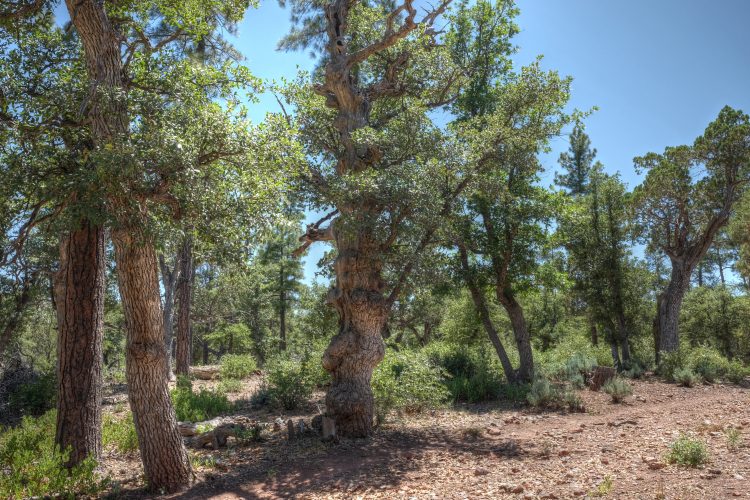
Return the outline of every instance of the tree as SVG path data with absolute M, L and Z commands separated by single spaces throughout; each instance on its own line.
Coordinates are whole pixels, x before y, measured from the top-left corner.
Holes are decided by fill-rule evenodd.
M 628 283 L 635 281 L 632 277 L 633 264 L 627 246 L 628 233 L 627 200 L 625 187 L 617 176 L 609 176 L 596 167 L 589 175 L 589 181 L 585 192 L 570 200 L 560 220 L 558 235 L 563 240 L 570 259 L 570 271 L 576 284 L 575 288 L 585 302 L 590 319 L 595 327 L 604 331 L 606 339 L 610 345 L 615 366 L 623 370 L 630 362 L 630 341 L 634 320 L 628 315 L 627 298 Z
M 575 127 L 570 135 L 570 144 L 568 152 L 561 153 L 558 162 L 567 172 L 562 174 L 557 173 L 555 176 L 555 183 L 564 188 L 566 188 L 571 196 L 578 196 L 586 193 L 592 171 L 600 167 L 593 164 L 597 151 L 591 148 L 591 143 L 589 137 L 585 132 L 581 123 L 576 123 Z
M 59 223 L 53 230 L 59 233 L 59 265 L 55 278 L 54 292 L 58 318 L 58 400 L 56 443 L 62 448 L 71 448 L 68 465 L 73 466 L 88 456 L 100 457 L 102 328 L 105 272 L 104 231 L 101 221 L 101 202 L 88 194 L 90 171 L 82 157 L 93 139 L 88 131 L 81 130 L 82 119 L 70 104 L 71 99 L 83 102 L 85 96 L 83 66 L 71 63 L 77 59 L 78 39 L 55 26 L 48 2 L 36 2 L 13 12 L 12 22 L 0 27 L 2 90 L 0 94 L 0 113 L 3 125 L 3 155 L 9 200 L 20 200 L 18 230 L 12 245 L 19 253 L 33 232 L 44 224 Z
M 456 62 L 462 66 L 475 68 L 469 79 L 468 89 L 454 105 L 455 125 L 478 154 L 470 159 L 470 170 L 477 172 L 477 179 L 465 192 L 452 228 L 462 277 L 468 288 L 486 331 L 499 357 L 508 382 L 529 382 L 533 376 L 533 358 L 528 327 L 518 295 L 529 283 L 547 236 L 544 228 L 552 217 L 553 199 L 547 191 L 537 185 L 542 167 L 537 157 L 547 146 L 548 139 L 557 134 L 568 120 L 562 109 L 568 100 L 570 79 L 561 79 L 555 72 L 542 72 L 537 63 L 513 73 L 509 60 L 511 52 L 510 37 L 518 31 L 512 20 L 517 11 L 508 3 L 493 4 L 481 1 L 470 7 L 465 2 L 459 8 L 455 30 L 449 33 Z M 496 302 L 504 308 L 509 317 L 520 358 L 518 371 L 512 365 L 490 316 L 485 294 L 487 288 L 492 288 Z
M 718 233 L 728 222 L 736 202 L 742 195 L 750 178 L 750 120 L 746 114 L 726 106 L 692 146 L 668 147 L 663 154 L 650 153 L 634 160 L 637 166 L 648 170 L 645 180 L 634 192 L 635 210 L 642 237 L 653 250 L 657 250 L 667 257 L 672 265 L 669 284 L 658 296 L 655 324 L 658 352 L 671 352 L 679 348 L 678 323 L 682 300 L 689 286 L 692 272 L 708 251 Z
M 286 98 L 296 106 L 295 116 L 308 157 L 315 159 L 305 173 L 305 199 L 316 209 L 329 214 L 306 229 L 303 248 L 316 241 L 330 241 L 335 249 L 334 272 L 337 280 L 326 298 L 339 314 L 339 329 L 323 356 L 323 365 L 333 378 L 326 400 L 326 410 L 335 420 L 338 432 L 346 436 L 368 436 L 373 430 L 373 397 L 370 385 L 372 371 L 385 355 L 382 334 L 388 315 L 425 248 L 431 244 L 441 216 L 446 214 L 462 186 L 459 171 L 439 161 L 447 147 L 440 129 L 431 122 L 427 112 L 451 101 L 460 72 L 437 41 L 433 23 L 446 10 L 447 2 L 441 3 L 420 17 L 411 0 L 396 5 L 343 0 L 336 0 L 326 4 L 301 1 L 292 3 L 293 32 L 281 44 L 290 49 L 308 46 L 325 51 L 310 86 L 300 83 L 285 90 Z M 386 282 L 383 271 L 394 278 Z

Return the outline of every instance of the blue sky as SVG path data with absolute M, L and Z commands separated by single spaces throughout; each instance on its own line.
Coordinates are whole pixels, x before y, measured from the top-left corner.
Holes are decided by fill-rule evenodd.
M 597 106 L 599 110 L 586 119 L 586 129 L 608 172 L 620 172 L 624 181 L 632 188 L 640 181 L 633 168 L 632 158 L 650 151 L 661 151 L 667 146 L 692 142 L 725 104 L 750 112 L 750 0 L 720 0 L 713 2 L 692 0 L 518 0 L 520 6 L 517 64 L 527 64 L 542 53 L 545 67 L 573 77 L 571 107 L 585 110 Z M 277 42 L 288 30 L 288 14 L 274 2 L 265 1 L 258 10 L 250 11 L 240 26 L 236 43 L 253 72 L 264 79 L 295 75 L 297 68 L 312 69 L 313 63 L 307 53 L 282 53 L 275 50 Z M 547 169 L 544 184 L 551 184 L 558 155 L 567 148 L 567 137 L 553 140 L 553 153 L 544 158 Z M 319 244 L 305 260 L 306 279 L 312 278 L 323 249 Z M 267 110 L 277 110 L 278 106 L 272 96 L 265 96 L 253 110 L 253 116 L 260 119 Z

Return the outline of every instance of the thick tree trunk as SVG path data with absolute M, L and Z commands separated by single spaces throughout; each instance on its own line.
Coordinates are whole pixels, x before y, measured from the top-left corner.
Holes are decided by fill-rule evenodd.
M 336 234 L 337 257 L 334 264 L 337 285 L 329 291 L 327 301 L 336 307 L 339 317 L 339 332 L 332 339 L 323 356 L 323 366 L 332 376 L 332 381 L 326 397 L 326 408 L 328 415 L 334 419 L 339 434 L 349 437 L 365 437 L 372 433 L 374 409 L 374 400 L 370 383 L 373 370 L 384 357 L 385 348 L 381 333 L 386 323 L 390 309 L 382 292 L 383 282 L 380 276 L 382 263 L 376 258 L 379 246 L 366 231 L 359 231 L 352 235 Z
M 57 417 L 55 443 L 61 449 L 71 449 L 66 466 L 75 466 L 88 457 L 99 460 L 101 453 L 102 343 L 106 268 L 105 263 L 105 238 L 104 229 L 82 220 L 81 227 L 66 234 L 61 238 L 59 269 L 55 279 L 55 288 L 58 330 L 57 360 Z
M 618 344 L 614 338 L 610 342 L 610 348 L 614 366 L 614 367 L 619 373 L 622 369 L 622 363 L 619 354 Z
M 176 491 L 189 484 L 192 478 L 191 466 L 178 429 L 174 409 L 171 403 L 165 374 L 167 361 L 164 349 L 156 254 L 153 246 L 140 231 L 133 227 L 113 232 L 119 285 L 128 333 L 126 348 L 126 371 L 129 393 L 129 400 L 134 419 L 145 475 L 152 490 Z
M 501 295 L 501 303 L 509 316 L 516 344 L 519 354 L 520 364 L 515 377 L 515 382 L 528 382 L 532 381 L 534 368 L 533 361 L 533 356 L 529 333 L 521 305 L 517 301 L 513 295 L 506 292 Z
M 672 270 L 670 282 L 658 301 L 657 323 L 658 333 L 658 350 L 661 352 L 671 352 L 676 351 L 679 347 L 678 325 L 681 306 L 684 296 L 689 287 L 690 273 L 689 269 L 678 261 L 672 262 Z
M 173 378 L 171 359 L 172 355 L 174 315 L 174 297 L 176 282 L 179 272 L 176 262 L 174 270 L 170 268 L 162 255 L 159 255 L 159 266 L 161 271 L 162 285 L 164 290 L 163 313 L 164 342 L 167 359 L 167 365 L 166 372 L 169 379 Z
M 179 278 L 176 293 L 177 304 L 178 302 L 176 345 L 176 374 L 188 376 L 192 353 L 192 332 L 191 313 L 192 293 L 194 272 L 192 246 L 192 239 L 188 237 L 184 241 L 180 252 L 179 265 Z

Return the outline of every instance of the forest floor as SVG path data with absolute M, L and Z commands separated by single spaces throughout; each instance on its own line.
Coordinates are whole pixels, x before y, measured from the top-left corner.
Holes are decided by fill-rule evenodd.
M 168 497 L 174 499 L 210 498 L 215 499 L 265 498 L 344 499 L 370 498 L 409 499 L 536 498 L 549 499 L 608 497 L 618 499 L 701 499 L 750 498 L 750 390 L 736 386 L 704 385 L 687 389 L 648 378 L 632 382 L 634 395 L 615 405 L 606 394 L 584 390 L 578 391 L 585 402 L 586 413 L 542 413 L 501 403 L 468 405 L 416 415 L 394 417 L 369 440 L 343 440 L 337 443 L 324 443 L 314 434 L 288 441 L 286 429 L 268 433 L 263 441 L 242 446 L 230 442 L 227 448 L 197 452 L 207 466 L 196 466 L 197 481 L 188 491 Z M 119 483 L 112 496 L 144 497 L 138 456 L 125 457 L 110 453 L 105 470 Z M 690 468 L 666 464 L 665 453 L 681 432 L 693 435 L 706 443 L 711 461 L 703 467 Z M 240 410 L 241 414 L 255 420 L 272 423 L 278 418 L 309 419 L 317 413 L 316 402 L 322 403 L 322 393 L 305 411 L 282 413 L 268 409 Z M 234 396 L 242 402 L 259 384 L 257 377 L 246 382 L 246 392 Z M 726 431 L 731 428 L 739 429 L 741 444 L 732 447 Z

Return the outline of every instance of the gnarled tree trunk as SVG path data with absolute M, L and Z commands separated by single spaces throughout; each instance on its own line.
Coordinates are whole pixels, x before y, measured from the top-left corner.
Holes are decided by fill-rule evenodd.
M 156 254 L 153 245 L 142 232 L 133 227 L 113 231 L 119 285 L 128 333 L 126 348 L 126 371 L 129 393 L 129 401 L 133 414 L 143 466 L 151 489 L 169 491 L 179 490 L 190 482 L 192 475 L 190 463 L 177 427 L 175 412 L 170 400 L 166 376 L 166 354 L 164 349 Z
M 179 277 L 176 292 L 176 297 L 178 306 L 177 319 L 176 350 L 176 374 L 188 376 L 192 352 L 192 332 L 191 313 L 192 293 L 194 273 L 192 246 L 192 239 L 186 236 L 179 254 Z
M 679 347 L 678 325 L 681 306 L 683 298 L 689 287 L 690 274 L 690 269 L 677 260 L 672 263 L 672 271 L 669 284 L 657 302 L 658 308 L 656 322 L 656 334 L 658 341 L 658 351 L 663 352 L 671 352 L 676 351 Z
M 55 279 L 55 302 L 57 310 L 58 337 L 57 354 L 57 415 L 55 443 L 62 450 L 71 449 L 66 465 L 71 468 L 90 456 L 97 460 L 101 457 L 102 342 L 106 268 L 105 263 L 105 239 L 104 228 L 83 220 L 80 227 L 62 236 L 60 244 L 60 266 Z
M 332 382 L 326 397 L 326 408 L 328 415 L 335 419 L 337 430 L 341 435 L 352 437 L 365 437 L 373 432 L 374 400 L 370 384 L 373 369 L 383 359 L 385 350 L 381 334 L 386 322 L 390 309 L 382 292 L 381 264 L 377 257 L 377 244 L 364 229 L 353 235 L 336 234 L 336 245 L 338 253 L 334 266 L 336 277 L 336 286 L 329 291 L 328 300 L 337 310 L 339 315 L 339 332 L 332 339 L 323 356 L 323 366 L 332 376 Z

